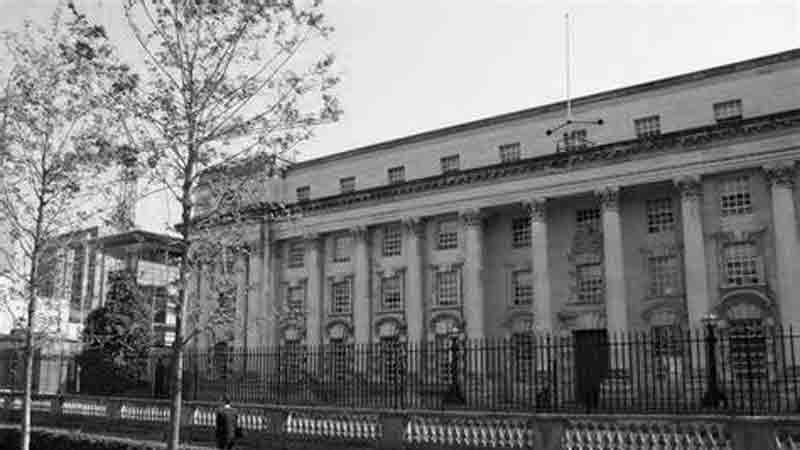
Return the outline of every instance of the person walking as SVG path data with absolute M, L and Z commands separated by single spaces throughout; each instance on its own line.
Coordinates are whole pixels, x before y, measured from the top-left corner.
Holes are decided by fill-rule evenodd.
M 222 399 L 222 406 L 217 409 L 216 416 L 216 427 L 215 432 L 216 436 L 217 448 L 223 450 L 230 450 L 234 448 L 235 440 L 242 436 L 241 429 L 238 425 L 238 415 L 236 409 L 232 407 L 228 396 L 224 395 Z

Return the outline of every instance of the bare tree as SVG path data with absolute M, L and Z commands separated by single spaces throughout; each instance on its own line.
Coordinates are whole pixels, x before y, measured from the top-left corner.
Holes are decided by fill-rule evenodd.
M 2 91 L 0 164 L 3 176 L 0 180 L 0 218 L 12 241 L 10 248 L 0 249 L 0 256 L 11 262 L 8 271 L 2 275 L 10 290 L 6 302 L 25 303 L 25 315 L 17 321 L 25 330 L 24 357 L 24 393 L 21 449 L 28 450 L 30 443 L 30 411 L 34 350 L 51 336 L 60 319 L 61 303 L 53 298 L 52 269 L 61 249 L 71 246 L 79 236 L 64 233 L 81 227 L 103 207 L 95 198 L 104 188 L 98 181 L 108 181 L 106 175 L 113 158 L 113 151 L 105 136 L 111 125 L 102 110 L 119 76 L 128 74 L 126 68 L 116 63 L 113 50 L 102 28 L 92 24 L 70 4 L 57 9 L 46 27 L 27 23 L 21 31 L 4 33 L 2 37 L 9 51 L 11 67 Z M 46 298 L 56 302 L 50 305 L 39 305 Z
M 198 271 L 226 275 L 219 258 L 223 255 L 240 254 L 247 248 L 232 224 L 248 222 L 248 202 L 265 197 L 264 186 L 239 172 L 260 173 L 260 179 L 289 152 L 311 137 L 314 127 L 336 120 L 341 113 L 333 91 L 339 80 L 333 73 L 334 57 L 324 52 L 325 38 L 332 30 L 325 22 L 319 1 L 267 0 L 125 0 L 125 11 L 129 24 L 146 60 L 146 70 L 136 91 L 118 106 L 131 146 L 139 150 L 139 162 L 148 168 L 151 178 L 166 187 L 181 205 L 180 246 L 181 252 L 176 313 L 176 335 L 172 347 L 172 388 L 170 450 L 179 445 L 184 347 L 199 333 L 228 320 L 225 306 L 231 285 L 217 282 L 218 300 L 206 314 L 195 314 L 187 308 L 203 303 L 196 297 L 190 300 L 189 277 Z M 197 214 L 195 196 L 200 189 L 206 192 L 201 214 Z M 189 315 L 193 317 L 191 331 L 187 326 Z

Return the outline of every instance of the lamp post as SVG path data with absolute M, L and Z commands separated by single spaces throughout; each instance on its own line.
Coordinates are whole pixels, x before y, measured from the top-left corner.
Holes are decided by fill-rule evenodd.
M 706 392 L 701 403 L 705 407 L 716 407 L 721 403 L 725 404 L 726 400 L 724 393 L 720 389 L 718 383 L 718 377 L 716 361 L 716 350 L 717 338 L 715 334 L 716 328 L 719 321 L 718 317 L 712 313 L 710 313 L 701 318 L 706 330 L 706 336 L 705 340 L 706 350 L 707 382 Z
M 466 402 L 459 383 L 459 373 L 458 365 L 460 348 L 460 344 L 459 340 L 460 336 L 460 331 L 457 327 L 453 327 L 450 331 L 450 358 L 451 362 L 450 367 L 451 383 L 444 397 L 444 403 L 450 405 L 461 405 Z

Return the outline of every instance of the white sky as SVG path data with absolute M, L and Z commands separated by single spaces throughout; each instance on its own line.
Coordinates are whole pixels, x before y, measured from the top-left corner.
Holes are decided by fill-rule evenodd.
M 301 158 L 320 156 L 436 128 L 564 99 L 564 12 L 570 12 L 573 25 L 573 95 L 578 96 L 800 47 L 800 0 L 667 0 L 589 1 L 479 0 L 326 0 L 330 20 L 337 30 L 329 43 L 337 54 L 343 80 L 339 94 L 346 114 L 340 122 L 320 129 L 316 139 L 304 147 Z M 57 0 L 0 0 L 0 29 L 16 28 L 26 18 L 46 20 Z M 101 18 L 123 50 L 135 51 L 121 14 L 121 0 L 76 0 L 78 5 Z M 136 216 L 141 227 L 163 232 L 165 222 L 176 222 L 179 217 L 177 206 L 168 207 L 164 198 L 153 197 L 141 202 Z

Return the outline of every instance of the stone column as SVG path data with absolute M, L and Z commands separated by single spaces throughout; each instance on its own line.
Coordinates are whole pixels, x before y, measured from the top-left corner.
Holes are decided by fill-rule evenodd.
M 351 229 L 354 245 L 354 295 L 353 310 L 354 336 L 356 344 L 366 344 L 370 342 L 371 317 L 370 284 L 370 260 L 368 240 L 368 229 L 364 226 L 358 226 Z
M 277 325 L 276 308 L 278 297 L 278 292 L 275 274 L 275 262 L 271 230 L 269 222 L 264 222 L 261 226 L 261 240 L 260 277 L 261 279 L 259 297 L 263 312 L 263 327 L 261 327 L 259 345 L 270 347 L 277 343 Z
M 306 323 L 306 344 L 315 347 L 319 346 L 322 342 L 321 337 L 322 315 L 323 311 L 322 307 L 323 279 L 323 272 L 321 250 L 321 244 L 319 235 L 311 233 L 304 236 L 306 253 L 305 258 L 305 267 L 308 275 L 307 288 Z
M 235 330 L 234 341 L 235 348 L 246 348 L 248 345 L 247 327 L 248 323 L 248 289 L 249 285 L 248 274 L 248 254 L 243 251 L 236 254 L 234 275 L 236 284 L 236 295 L 235 324 L 238 330 Z
M 261 242 L 257 241 L 250 244 L 250 248 L 248 270 L 246 296 L 246 340 L 248 348 L 260 347 L 263 334 L 269 330 L 264 326 L 262 301 L 263 283 L 263 279 Z
M 601 200 L 602 212 L 603 244 L 606 312 L 608 330 L 613 333 L 627 330 L 627 308 L 626 283 L 624 272 L 622 233 L 619 206 L 619 188 L 615 186 L 603 189 L 597 192 Z
M 85 318 L 87 314 L 87 309 L 91 309 L 91 303 L 90 296 L 91 294 L 88 289 L 89 279 L 90 256 L 89 247 L 89 240 L 91 236 L 87 234 L 82 244 L 83 257 L 82 261 L 83 265 L 82 270 L 81 289 L 81 293 L 78 320 L 80 321 L 81 327 L 85 322 Z
M 533 291 L 533 297 L 532 312 L 534 316 L 534 328 L 536 332 L 548 334 L 552 332 L 554 320 L 552 309 L 552 298 L 550 281 L 548 251 L 548 243 L 546 215 L 547 201 L 543 198 L 534 198 L 525 204 L 530 214 Z
M 483 339 L 485 334 L 484 325 L 484 291 L 483 268 L 483 216 L 479 210 L 474 209 L 461 212 L 465 233 L 465 261 L 462 276 L 463 308 L 466 325 L 465 335 L 469 339 Z
M 683 244 L 684 275 L 686 290 L 685 294 L 690 328 L 699 330 L 702 326 L 702 317 L 710 311 L 710 299 L 702 218 L 702 183 L 699 176 L 685 176 L 674 181 L 681 194 L 681 205 Z
M 407 337 L 409 341 L 415 344 L 421 343 L 425 340 L 424 313 L 424 249 L 425 223 L 423 218 L 408 218 L 403 220 L 405 241 L 405 251 L 407 266 L 406 280 L 405 282 Z
M 764 167 L 768 179 L 771 185 L 772 219 L 775 239 L 777 266 L 778 290 L 780 310 L 780 324 L 787 326 L 798 327 L 800 323 L 800 304 L 797 299 L 800 294 L 800 248 L 798 248 L 798 232 L 795 205 L 793 195 L 794 186 L 797 170 L 794 161 L 783 161 L 770 164 Z

